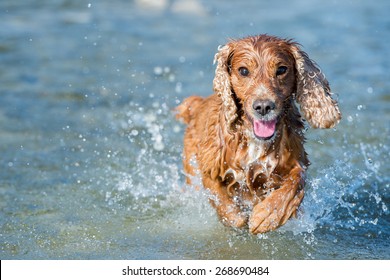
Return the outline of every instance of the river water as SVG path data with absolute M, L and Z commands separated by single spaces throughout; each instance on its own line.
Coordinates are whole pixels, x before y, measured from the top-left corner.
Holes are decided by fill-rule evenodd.
M 390 49 L 388 44 L 390 39 L 390 1 L 315 1 L 295 0 L 289 1 L 143 0 L 129 1 L 29 0 L 21 1 L 1 0 L 0 12 L 0 259 L 390 259 L 389 135 L 390 121 Z M 229 39 L 263 33 L 292 38 L 302 44 L 304 50 L 320 65 L 338 96 L 343 118 L 335 130 L 308 130 L 306 148 L 312 163 L 309 169 L 305 197 L 299 217 L 274 232 L 254 236 L 245 231 L 223 227 L 208 202 L 206 193 L 185 186 L 181 160 L 184 127 L 173 118 L 172 109 L 186 97 L 195 93 L 206 96 L 211 93 L 214 68 L 212 61 L 218 46 Z

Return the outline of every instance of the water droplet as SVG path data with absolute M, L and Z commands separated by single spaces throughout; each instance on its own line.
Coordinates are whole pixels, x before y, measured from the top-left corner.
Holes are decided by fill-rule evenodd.
M 155 75 L 159 76 L 163 74 L 163 68 L 159 66 L 155 66 L 153 70 Z
M 131 131 L 131 135 L 133 136 L 137 136 L 139 134 L 138 130 L 134 129 Z
M 157 151 L 161 151 L 165 148 L 164 144 L 160 141 L 156 141 L 153 145 L 153 148 Z
M 177 93 L 181 93 L 182 91 L 182 83 L 178 82 L 177 84 L 176 82 L 175 91 Z
M 171 73 L 168 78 L 168 79 L 170 82 L 174 82 L 176 78 L 174 74 Z
M 176 125 L 173 127 L 173 131 L 176 133 L 180 132 L 181 131 L 181 127 L 178 125 Z

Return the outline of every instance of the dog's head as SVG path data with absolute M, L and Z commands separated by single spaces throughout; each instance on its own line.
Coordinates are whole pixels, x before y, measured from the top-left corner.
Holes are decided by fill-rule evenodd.
M 266 35 L 260 35 L 239 40 L 235 40 L 220 48 L 214 59 L 217 64 L 214 82 L 214 91 L 222 98 L 225 116 L 229 129 L 234 129 L 235 125 L 239 118 L 245 123 L 250 126 L 255 136 L 262 140 L 269 140 L 275 135 L 277 124 L 284 112 L 285 102 L 294 96 L 300 107 L 302 113 L 311 126 L 315 128 L 329 128 L 335 126 L 341 117 L 337 102 L 332 98 L 328 82 L 314 62 L 301 50 L 297 44 L 289 40 L 285 40 Z

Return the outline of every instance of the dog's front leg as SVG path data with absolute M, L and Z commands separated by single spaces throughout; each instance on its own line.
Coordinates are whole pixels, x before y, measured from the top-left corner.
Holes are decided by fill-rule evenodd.
M 209 190 L 211 194 L 210 201 L 212 205 L 216 210 L 221 220 L 225 225 L 239 228 L 245 226 L 247 222 L 248 217 L 244 214 L 239 206 L 235 202 L 233 198 L 229 195 L 227 190 L 225 186 L 218 180 L 214 180 L 208 177 L 202 179 L 203 181 L 204 187 Z
M 279 189 L 275 190 L 261 202 L 254 206 L 249 222 L 249 228 L 251 233 L 255 234 L 262 233 L 273 230 L 282 225 L 285 224 L 290 217 L 295 214 L 304 196 L 303 185 L 303 169 L 298 165 L 292 169 L 286 178 L 282 181 Z

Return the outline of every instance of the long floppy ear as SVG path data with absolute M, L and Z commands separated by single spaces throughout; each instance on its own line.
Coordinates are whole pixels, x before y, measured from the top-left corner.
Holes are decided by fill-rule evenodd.
M 238 117 L 237 112 L 237 107 L 234 100 L 233 93 L 231 89 L 229 69 L 228 60 L 232 53 L 232 48 L 229 44 L 224 46 L 220 46 L 214 58 L 214 64 L 216 64 L 215 76 L 213 82 L 213 87 L 214 91 L 222 100 L 224 113 L 227 124 L 228 129 L 234 130 L 233 124 Z
M 332 99 L 332 94 L 327 80 L 324 75 L 314 61 L 311 60 L 306 53 L 299 49 L 297 45 L 292 45 L 292 53 L 295 59 L 297 74 L 297 88 L 296 99 L 300 105 L 300 108 L 305 118 L 313 128 L 330 128 L 335 126 L 341 118 L 341 114 L 336 100 Z

